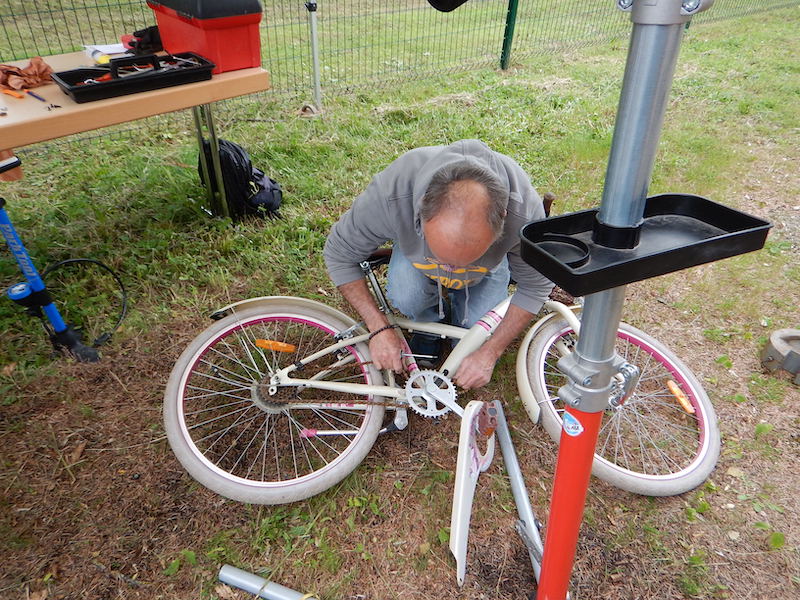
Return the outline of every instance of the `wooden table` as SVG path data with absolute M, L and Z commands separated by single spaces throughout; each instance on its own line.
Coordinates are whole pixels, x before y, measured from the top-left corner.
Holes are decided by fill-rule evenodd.
M 269 73 L 260 67 L 215 74 L 210 80 L 78 104 L 53 83 L 35 88 L 34 92 L 46 100 L 42 102 L 27 94 L 22 100 L 0 93 L 0 106 L 7 107 L 7 115 L 0 118 L 0 149 L 11 149 L 87 131 L 188 108 L 193 108 L 198 137 L 201 143 L 205 136 L 202 130 L 205 123 L 212 150 L 212 166 L 218 182 L 223 181 L 219 164 L 218 143 L 209 105 L 216 101 L 266 90 L 270 87 Z M 81 52 L 42 57 L 57 72 L 87 66 L 94 66 L 91 60 Z M 217 203 L 223 215 L 229 216 L 223 186 L 218 186 L 216 199 L 209 181 L 209 166 L 205 164 L 202 150 L 200 154 L 206 186 L 211 195 L 212 207 Z M 23 60 L 11 64 L 26 66 L 29 61 Z M 52 103 L 61 108 L 49 108 Z

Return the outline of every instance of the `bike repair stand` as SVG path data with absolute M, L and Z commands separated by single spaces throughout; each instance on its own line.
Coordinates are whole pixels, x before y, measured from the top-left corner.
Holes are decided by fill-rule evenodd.
M 50 340 L 57 350 L 66 349 L 80 362 L 96 362 L 100 358 L 97 350 L 82 343 L 80 334 L 64 322 L 45 285 L 9 218 L 5 208 L 6 200 L 0 196 L 0 230 L 20 269 L 27 281 L 11 286 L 6 292 L 10 299 L 25 308 L 28 313 L 37 316 L 45 315 L 54 330 L 50 334 Z M 15 157 L 0 164 L 0 173 L 20 166 L 21 161 Z
M 646 197 L 683 31 L 693 15 L 710 7 L 714 0 L 617 0 L 620 8 L 630 12 L 633 26 L 604 189 L 600 208 L 546 219 L 526 225 L 522 230 L 523 259 L 573 296 L 586 295 L 581 321 L 581 333 L 575 352 L 559 361 L 558 367 L 570 380 L 558 393 L 566 407 L 547 527 L 537 600 L 562 600 L 566 598 L 602 414 L 609 405 L 612 376 L 621 375 L 632 388 L 638 376 L 636 369 L 617 356 L 614 349 L 627 284 L 762 248 L 770 223 L 689 193 Z

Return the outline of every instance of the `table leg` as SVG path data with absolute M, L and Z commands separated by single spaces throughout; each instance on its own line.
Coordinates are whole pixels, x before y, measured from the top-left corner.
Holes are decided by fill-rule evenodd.
M 201 174 L 208 193 L 211 211 L 214 215 L 226 217 L 231 216 L 224 188 L 221 165 L 219 157 L 219 143 L 213 121 L 210 104 L 206 104 L 193 107 L 193 113 L 200 152 Z M 207 134 L 211 152 L 211 165 L 208 165 L 203 149 L 205 140 L 204 127 Z M 211 169 L 213 169 L 214 181 L 220 182 L 220 185 L 212 186 L 210 177 Z

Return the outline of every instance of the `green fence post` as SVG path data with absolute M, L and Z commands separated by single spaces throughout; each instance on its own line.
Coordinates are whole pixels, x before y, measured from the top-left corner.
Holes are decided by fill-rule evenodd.
M 504 35 L 503 45 L 500 62 L 501 69 L 506 70 L 509 64 L 512 44 L 517 15 L 518 4 L 518 0 L 509 0 L 507 16 Z

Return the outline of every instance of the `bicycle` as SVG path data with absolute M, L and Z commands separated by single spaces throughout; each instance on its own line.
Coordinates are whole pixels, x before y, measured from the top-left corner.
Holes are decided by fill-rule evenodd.
M 200 483 L 227 498 L 248 503 L 281 504 L 305 499 L 328 489 L 349 475 L 369 452 L 379 433 L 406 428 L 409 410 L 426 417 L 440 417 L 449 412 L 464 414 L 451 379 L 464 357 L 479 347 L 498 326 L 511 300 L 507 298 L 469 329 L 445 324 L 417 322 L 392 314 L 374 269 L 388 262 L 387 253 L 370 256 L 361 266 L 380 307 L 399 331 L 429 333 L 456 343 L 438 369 L 422 369 L 405 342 L 403 351 L 408 379 L 400 383 L 393 372 L 379 372 L 370 361 L 367 330 L 341 311 L 313 300 L 281 296 L 254 298 L 227 306 L 211 315 L 217 321 L 197 336 L 177 359 L 165 389 L 164 422 L 169 444 L 182 466 Z M 594 461 L 593 474 L 620 488 L 644 495 L 663 496 L 683 493 L 702 483 L 714 468 L 719 454 L 720 440 L 715 412 L 698 379 L 668 348 L 642 331 L 621 322 L 616 349 L 621 358 Z M 515 365 L 519 394 L 532 421 L 541 423 L 557 444 L 562 427 L 562 406 L 555 390 L 567 380 L 554 366 L 558 358 L 571 352 L 580 325 L 576 314 L 581 309 L 550 301 L 545 306 L 549 312 L 533 324 L 522 340 Z M 387 407 L 395 412 L 389 425 L 382 428 Z

